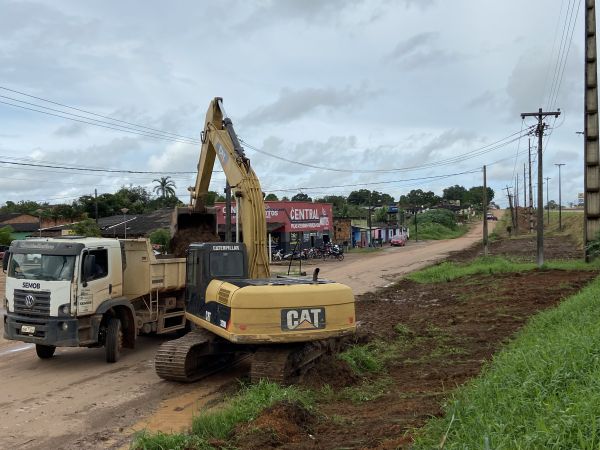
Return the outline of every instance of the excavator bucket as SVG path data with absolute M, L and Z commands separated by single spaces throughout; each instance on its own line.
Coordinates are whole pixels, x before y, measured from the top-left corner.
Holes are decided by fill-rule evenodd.
M 216 215 L 215 211 L 199 212 L 194 212 L 186 207 L 176 209 L 177 219 L 175 232 L 171 241 L 171 252 L 177 257 L 184 257 L 190 244 L 194 242 L 211 242 L 220 241 L 217 231 L 216 224 Z

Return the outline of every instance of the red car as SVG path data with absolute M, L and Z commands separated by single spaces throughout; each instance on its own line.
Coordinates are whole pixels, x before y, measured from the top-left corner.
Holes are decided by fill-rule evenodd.
M 393 246 L 405 246 L 407 240 L 405 235 L 401 234 L 398 235 L 393 237 L 390 241 L 390 245 Z

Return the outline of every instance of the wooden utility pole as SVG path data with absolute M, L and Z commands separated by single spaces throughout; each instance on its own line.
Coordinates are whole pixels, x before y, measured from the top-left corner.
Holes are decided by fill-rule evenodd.
M 584 174 L 584 248 L 587 248 L 587 244 L 596 238 L 600 230 L 600 170 L 598 104 L 597 77 L 596 34 L 595 0 L 586 0 L 585 31 L 585 71 L 584 94 L 584 135 L 585 139 L 584 148 L 585 161 Z M 584 258 L 589 262 L 589 256 L 586 249 Z
M 511 220 L 512 228 L 510 229 L 514 230 L 515 222 L 514 211 L 513 209 L 512 196 L 510 193 L 509 188 L 510 190 L 509 186 L 506 186 L 505 188 L 507 192 L 507 196 L 509 201 L 509 205 L 511 216 Z
M 523 167 L 523 206 L 526 210 L 527 206 L 527 188 L 526 169 L 526 165 L 524 162 Z
M 559 231 L 562 231 L 562 206 L 561 185 L 561 166 L 565 166 L 565 163 L 556 163 L 554 164 L 558 167 L 559 173 Z
M 226 221 L 225 226 L 225 242 L 232 242 L 232 226 L 231 217 L 232 219 L 231 210 L 232 205 L 231 192 L 231 188 L 228 182 L 226 182 L 226 186 L 224 191 L 225 193 L 225 204 L 226 212 L 225 217 Z M 239 220 L 239 215 L 236 215 L 236 221 Z
M 515 234 L 519 234 L 519 178 L 517 175 L 515 178 L 515 230 Z
M 529 178 L 529 209 L 530 233 L 533 233 L 533 195 L 532 178 L 532 174 L 531 151 L 531 140 L 529 137 L 529 170 L 528 174 Z
M 536 130 L 536 134 L 538 138 L 538 168 L 537 205 L 537 263 L 540 268 L 544 262 L 543 237 L 543 160 L 542 162 L 543 154 L 543 135 L 546 124 L 542 121 L 546 116 L 551 115 L 557 117 L 560 115 L 560 111 L 550 112 L 544 112 L 540 107 L 538 112 L 528 113 L 522 113 L 521 118 L 530 117 L 536 117 L 538 120 L 538 124 Z
M 552 178 L 548 177 L 545 177 L 546 183 L 546 188 L 547 193 L 546 197 L 547 217 L 547 223 L 549 226 L 550 222 L 550 215 L 549 196 L 549 180 Z
M 483 214 L 483 237 L 484 257 L 488 255 L 488 232 L 487 213 L 488 207 L 487 190 L 486 167 L 484 164 L 483 169 L 483 200 L 482 204 Z

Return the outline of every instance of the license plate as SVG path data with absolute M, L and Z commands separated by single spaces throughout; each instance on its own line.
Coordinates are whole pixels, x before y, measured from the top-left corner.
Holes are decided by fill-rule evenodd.
M 21 328 L 21 333 L 32 334 L 36 333 L 35 332 L 35 326 L 22 325 Z

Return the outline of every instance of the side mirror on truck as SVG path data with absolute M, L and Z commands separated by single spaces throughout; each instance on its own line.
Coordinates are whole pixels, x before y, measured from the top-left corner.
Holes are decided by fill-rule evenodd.
M 87 282 L 92 279 L 95 267 L 95 255 L 91 255 L 87 253 L 84 254 L 83 271 L 83 278 L 82 283 L 83 287 L 87 287 Z
M 8 264 L 10 257 L 10 252 L 6 251 L 4 254 L 2 263 L 3 271 L 4 272 L 6 273 L 8 268 Z

